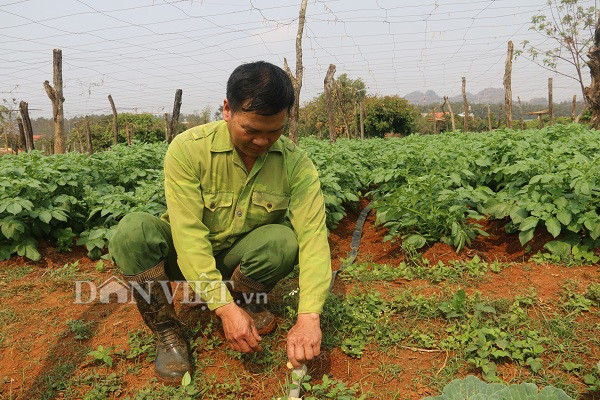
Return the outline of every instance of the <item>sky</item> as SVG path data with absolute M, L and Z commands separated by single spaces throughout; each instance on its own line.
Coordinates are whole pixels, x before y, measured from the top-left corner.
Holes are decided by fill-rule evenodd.
M 118 112 L 163 114 L 172 111 L 176 88 L 183 90 L 182 114 L 193 113 L 210 106 L 213 111 L 224 102 L 227 77 L 241 63 L 264 60 L 283 67 L 285 57 L 295 73 L 295 48 L 300 0 L 28 0 L 0 0 L 0 99 L 28 101 L 31 117 L 52 117 L 52 105 L 43 87 L 44 80 L 52 81 L 52 55 L 55 48 L 62 49 L 65 117 L 111 113 L 108 95 L 112 95 Z M 487 87 L 502 88 L 508 41 L 512 40 L 517 50 L 525 39 L 547 49 L 556 45 L 530 28 L 532 16 L 551 12 L 546 0 L 308 0 L 304 33 L 302 41 L 304 74 L 300 103 L 308 102 L 323 91 L 323 80 L 330 63 L 337 65 L 336 76 L 345 73 L 352 79 L 361 78 L 372 95 L 405 95 L 413 91 L 433 90 L 440 96 L 461 95 L 461 78 L 466 76 L 468 92 L 475 93 Z M 543 69 L 523 55 L 513 62 L 512 85 L 513 98 L 525 101 L 537 97 L 547 97 L 548 78 L 553 77 L 554 101 L 571 100 L 574 94 L 581 100 L 581 91 L 576 81 Z M 560 65 L 561 71 L 573 76 L 573 66 Z M 583 6 L 594 6 L 595 0 L 579 0 Z M 589 82 L 589 72 L 584 70 L 585 79 Z

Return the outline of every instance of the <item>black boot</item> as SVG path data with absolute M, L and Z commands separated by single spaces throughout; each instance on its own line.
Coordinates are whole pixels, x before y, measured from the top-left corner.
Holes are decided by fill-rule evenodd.
M 236 304 L 243 308 L 252 318 L 259 335 L 267 334 L 271 332 L 276 328 L 277 324 L 275 316 L 267 309 L 260 304 L 260 299 L 259 295 L 264 297 L 272 288 L 246 277 L 241 271 L 239 265 L 234 271 L 229 281 L 230 292 Z
M 169 280 L 164 271 L 164 260 L 144 273 L 127 278 L 132 278 L 132 291 L 139 311 L 145 323 L 157 336 L 157 356 L 155 362 L 155 368 L 159 378 L 166 383 L 179 384 L 186 372 L 192 373 L 192 365 L 190 359 L 188 344 L 184 338 L 181 323 L 177 318 L 173 304 L 167 301 L 167 292 L 172 299 L 172 293 Z

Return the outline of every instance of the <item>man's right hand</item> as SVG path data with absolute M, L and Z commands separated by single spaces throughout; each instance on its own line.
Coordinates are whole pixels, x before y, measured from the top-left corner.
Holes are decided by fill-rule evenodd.
M 262 339 L 259 335 L 252 319 L 241 307 L 232 302 L 215 310 L 216 315 L 221 318 L 226 339 L 232 349 L 244 353 L 251 353 L 263 350 L 259 344 Z

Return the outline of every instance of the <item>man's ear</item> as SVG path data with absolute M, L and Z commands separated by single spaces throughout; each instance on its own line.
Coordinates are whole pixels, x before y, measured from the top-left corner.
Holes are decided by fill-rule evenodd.
M 231 110 L 227 99 L 224 99 L 223 110 L 222 112 L 223 118 L 227 123 L 231 118 L 232 111 Z

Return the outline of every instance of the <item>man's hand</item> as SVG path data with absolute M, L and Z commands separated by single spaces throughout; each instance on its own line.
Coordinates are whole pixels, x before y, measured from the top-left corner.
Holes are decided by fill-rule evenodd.
M 263 350 L 259 344 L 262 339 L 259 335 L 252 319 L 245 311 L 234 303 L 230 303 L 215 310 L 216 315 L 221 318 L 226 339 L 232 349 L 244 353 L 251 353 Z
M 320 315 L 316 313 L 308 313 L 304 314 L 299 314 L 297 322 L 290 330 L 287 337 L 287 355 L 294 368 L 298 368 L 304 363 L 311 360 L 320 354 L 320 348 L 322 336 L 320 325 Z

